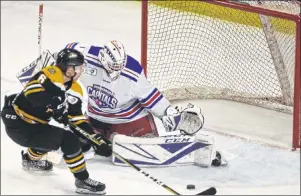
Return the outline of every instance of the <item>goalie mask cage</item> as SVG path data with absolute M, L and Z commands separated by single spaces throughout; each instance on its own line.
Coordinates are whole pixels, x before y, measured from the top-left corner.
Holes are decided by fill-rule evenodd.
M 141 63 L 149 80 L 170 100 L 208 98 L 223 99 L 237 101 L 293 114 L 293 148 L 300 148 L 300 6 L 299 2 L 279 2 L 273 1 L 269 2 L 247 1 L 243 2 L 217 1 L 148 1 L 142 0 L 142 22 Z

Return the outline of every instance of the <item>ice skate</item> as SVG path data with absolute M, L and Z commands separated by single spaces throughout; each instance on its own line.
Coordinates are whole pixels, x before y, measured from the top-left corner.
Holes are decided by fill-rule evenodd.
M 92 178 L 87 178 L 89 179 L 83 180 L 76 179 L 75 184 L 76 188 L 75 192 L 77 193 L 84 194 L 89 194 L 102 195 L 106 194 L 105 189 L 105 184 L 102 183 L 91 179 Z
M 216 151 L 216 157 L 213 161 L 212 159 L 212 166 L 216 166 L 217 167 L 221 166 L 225 166 L 229 163 L 227 161 L 222 154 L 218 151 Z
M 53 165 L 50 161 L 46 160 L 34 160 L 30 159 L 30 158 L 26 152 L 25 154 L 23 150 L 21 153 L 22 157 L 22 167 L 24 170 L 31 171 L 46 171 L 44 172 L 52 171 L 53 169 Z

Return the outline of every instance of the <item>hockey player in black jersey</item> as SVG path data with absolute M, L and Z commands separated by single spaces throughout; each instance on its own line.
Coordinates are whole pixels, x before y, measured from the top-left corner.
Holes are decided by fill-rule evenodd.
M 72 49 L 64 49 L 58 53 L 58 55 L 55 66 L 50 66 L 46 67 L 36 74 L 26 85 L 21 93 L 11 95 L 5 98 L 5 103 L 1 115 L 8 136 L 16 143 L 24 147 L 28 147 L 28 153 L 22 152 L 22 163 L 23 169 L 43 171 L 49 171 L 53 169 L 52 163 L 46 160 L 40 159 L 48 152 L 61 148 L 65 162 L 75 177 L 76 193 L 101 194 L 105 194 L 105 184 L 94 180 L 90 179 L 87 171 L 81 144 L 78 136 L 71 131 L 56 127 L 48 124 L 52 118 L 58 122 L 66 125 L 70 122 L 80 127 L 90 133 L 94 133 L 92 128 L 83 114 L 81 109 L 83 92 L 80 86 L 76 81 L 83 71 L 84 57 L 80 52 Z M 96 138 L 105 142 L 105 143 L 98 147 L 93 147 L 99 152 L 105 156 L 110 156 L 112 151 L 108 141 L 97 133 Z

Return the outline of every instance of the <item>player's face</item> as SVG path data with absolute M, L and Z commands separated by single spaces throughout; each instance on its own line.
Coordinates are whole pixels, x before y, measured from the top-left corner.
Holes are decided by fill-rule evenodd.
M 76 81 L 80 76 L 83 71 L 83 65 L 79 65 L 81 66 L 77 66 L 73 67 L 73 66 L 68 67 L 67 71 L 66 72 L 66 76 L 70 78 L 74 77 L 73 78 L 73 80 Z
M 80 77 L 84 70 L 84 65 L 79 66 L 75 67 L 74 71 L 75 69 L 75 76 L 73 78 L 74 82 L 75 81 Z

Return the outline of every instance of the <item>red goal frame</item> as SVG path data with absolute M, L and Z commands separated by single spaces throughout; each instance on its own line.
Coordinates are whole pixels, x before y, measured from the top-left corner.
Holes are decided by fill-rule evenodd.
M 254 6 L 232 2 L 225 0 L 224 1 L 218 0 L 214 0 L 205 2 L 210 3 L 217 5 L 250 12 L 271 16 L 289 20 L 296 23 L 296 35 L 295 58 L 295 71 L 294 98 L 293 121 L 293 132 L 292 147 L 293 149 L 300 148 L 300 125 L 301 117 L 300 119 L 301 113 L 300 106 L 301 102 L 300 93 L 300 82 L 301 84 L 300 77 L 301 73 L 300 56 L 300 15 L 291 14 L 282 12 L 276 11 Z M 148 0 L 141 0 L 141 8 L 142 12 L 141 21 L 141 65 L 143 66 L 146 76 L 147 74 L 147 43 L 148 21 Z

